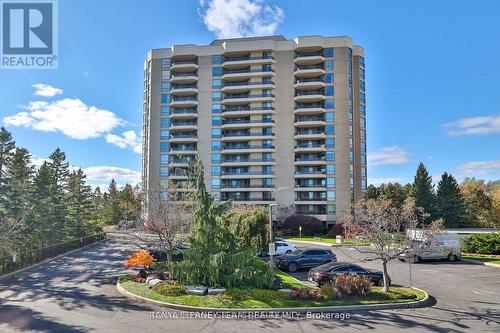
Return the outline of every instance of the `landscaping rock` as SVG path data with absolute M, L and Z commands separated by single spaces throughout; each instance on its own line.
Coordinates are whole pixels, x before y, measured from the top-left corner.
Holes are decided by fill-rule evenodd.
M 187 294 L 196 295 L 206 295 L 208 291 L 208 288 L 204 286 L 185 286 L 185 291 L 186 289 Z
M 282 288 L 277 290 L 280 292 L 281 292 L 289 294 L 291 291 L 291 289 L 289 288 Z
M 155 274 L 151 274 L 149 275 L 148 275 L 146 279 L 146 283 L 150 283 L 148 282 L 154 279 L 158 279 L 158 276 Z
M 150 279 L 147 283 L 148 285 L 152 287 L 158 284 L 163 282 L 163 281 L 157 278 L 153 278 L 155 279 Z
M 220 294 L 226 291 L 226 289 L 224 288 L 208 288 L 208 294 L 213 295 Z

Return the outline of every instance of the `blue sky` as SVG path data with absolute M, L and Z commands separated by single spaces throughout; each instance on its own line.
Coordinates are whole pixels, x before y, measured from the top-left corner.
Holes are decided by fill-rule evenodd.
M 244 35 L 281 34 L 290 39 L 298 35 L 348 35 L 365 48 L 367 91 L 367 126 L 369 165 L 368 176 L 373 183 L 390 180 L 404 182 L 411 181 L 418 162 L 424 162 L 434 177 L 448 170 L 458 177 L 473 176 L 486 179 L 500 179 L 500 46 L 500 1 L 484 0 L 480 4 L 467 1 L 306 1 L 220 0 L 192 1 L 131 1 L 59 0 L 59 70 L 0 70 L 0 118 L 13 134 L 18 144 L 29 149 L 37 159 L 46 158 L 57 147 L 61 147 L 72 164 L 85 168 L 92 184 L 106 184 L 112 175 L 121 183 L 138 181 L 141 156 L 134 151 L 139 145 L 142 116 L 142 81 L 143 61 L 149 49 L 187 43 L 208 44 L 218 35 Z

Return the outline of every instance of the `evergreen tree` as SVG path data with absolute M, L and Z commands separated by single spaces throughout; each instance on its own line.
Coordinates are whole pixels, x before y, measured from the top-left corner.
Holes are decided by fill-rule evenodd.
M 382 184 L 379 189 L 380 194 L 382 198 L 384 198 L 389 199 L 394 207 L 402 207 L 402 206 L 404 202 L 407 197 L 404 189 L 402 185 L 398 183 L 389 183 L 387 184 Z
M 120 207 L 120 196 L 118 188 L 116 183 L 114 179 L 112 179 L 108 188 L 108 193 L 105 197 L 105 209 L 104 207 L 105 213 L 105 223 L 108 225 L 116 225 L 120 221 L 122 217 L 122 213 Z
M 374 199 L 374 200 L 379 199 L 380 195 L 380 193 L 379 188 L 374 185 L 369 185 L 365 193 L 365 200 Z
M 96 187 L 93 192 L 92 197 L 92 210 L 91 208 L 92 215 L 91 219 L 97 226 L 101 227 L 105 225 L 104 206 L 104 197 L 102 193 L 101 192 L 100 187 Z
M 126 184 L 124 188 L 120 192 L 120 206 L 122 213 L 122 218 L 129 221 L 132 220 L 136 220 L 139 216 L 141 207 L 137 203 L 136 194 L 133 187 L 130 184 Z
M 439 216 L 444 220 L 445 227 L 449 228 L 464 227 L 468 226 L 468 222 L 465 203 L 462 197 L 456 180 L 452 175 L 445 172 L 442 176 L 437 189 L 437 203 Z
M 65 200 L 68 186 L 69 172 L 69 163 L 65 162 L 66 154 L 58 148 L 49 156 L 50 161 L 48 163 L 51 174 L 51 205 L 53 209 L 52 216 L 53 223 L 57 226 L 53 231 L 52 238 L 52 242 L 60 242 L 66 238 L 70 238 L 71 234 L 70 226 L 68 224 L 68 209 Z
M 70 228 L 70 235 L 72 238 L 85 236 L 96 231 L 95 225 L 92 224 L 92 192 L 90 186 L 86 185 L 85 181 L 86 177 L 81 168 L 76 171 L 73 171 L 69 176 L 67 200 L 68 212 L 68 225 Z
M 499 223 L 495 221 L 493 217 L 493 207 L 491 198 L 487 194 L 484 180 L 477 180 L 473 178 L 466 178 L 460 185 L 460 190 L 467 207 L 467 212 L 473 226 L 476 227 L 493 227 Z
M 12 134 L 2 127 L 0 129 L 0 218 L 4 216 L 6 213 L 7 208 L 6 195 L 9 191 L 9 171 L 12 161 L 13 154 L 15 149 L 15 143 L 12 138 Z
M 34 167 L 31 163 L 30 154 L 25 148 L 17 148 L 13 155 L 9 172 L 10 176 L 9 185 L 10 189 L 5 196 L 9 216 L 15 219 L 18 219 L 27 216 L 30 206 L 31 193 L 33 188 L 33 183 Z
M 437 217 L 436 210 L 436 201 L 433 187 L 432 183 L 432 179 L 423 163 L 419 163 L 412 187 L 412 195 L 415 199 L 417 207 L 423 208 L 428 215 L 426 216 L 420 216 L 419 221 L 422 224 L 428 224 Z
M 49 166 L 47 162 L 44 162 L 38 171 L 34 180 L 34 186 L 32 196 L 32 207 L 28 229 L 34 244 L 38 247 L 43 247 L 48 245 L 53 240 L 52 233 L 56 226 L 52 217 L 54 214 L 54 208 L 52 200 L 52 193 L 53 189 L 52 182 L 52 174 Z

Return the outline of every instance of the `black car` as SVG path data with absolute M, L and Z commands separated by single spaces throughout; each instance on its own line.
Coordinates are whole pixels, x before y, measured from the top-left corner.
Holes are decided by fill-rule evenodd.
M 149 249 L 149 252 L 155 261 L 162 262 L 168 261 L 167 260 L 167 254 L 164 250 L 156 249 Z M 184 258 L 184 253 L 187 248 L 187 247 L 182 246 L 178 246 L 173 250 L 172 257 L 172 261 L 182 261 Z
M 309 268 L 316 267 L 320 265 L 334 261 L 336 261 L 336 257 L 334 253 L 330 250 L 320 249 L 306 249 L 304 250 L 297 250 L 288 255 L 283 255 L 276 257 L 276 265 L 278 268 L 287 270 L 293 272 L 303 268 Z
M 337 276 L 348 274 L 356 274 L 360 276 L 365 276 L 369 278 L 371 282 L 375 285 L 383 285 L 383 273 L 379 271 L 371 269 L 364 268 L 355 264 L 342 262 L 332 262 L 310 269 L 308 276 L 308 280 L 314 283 L 319 286 L 326 283 L 334 283 Z

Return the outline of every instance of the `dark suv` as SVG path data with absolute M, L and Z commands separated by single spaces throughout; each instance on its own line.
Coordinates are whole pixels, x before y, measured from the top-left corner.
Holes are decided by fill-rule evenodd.
M 281 269 L 285 269 L 291 272 L 294 272 L 300 269 L 305 268 L 312 268 L 327 263 L 337 260 L 335 254 L 331 250 L 319 249 L 308 249 L 304 250 L 297 250 L 288 255 L 284 255 L 276 257 L 276 266 Z
M 328 263 L 315 268 L 311 269 L 308 274 L 308 280 L 314 283 L 319 286 L 326 283 L 335 283 L 335 278 L 341 275 L 352 274 L 356 274 L 360 276 L 364 276 L 368 278 L 373 284 L 378 285 L 383 285 L 383 273 L 377 270 L 369 269 L 350 263 L 338 262 L 331 262 L 333 263 Z M 389 282 L 390 285 L 390 279 Z

